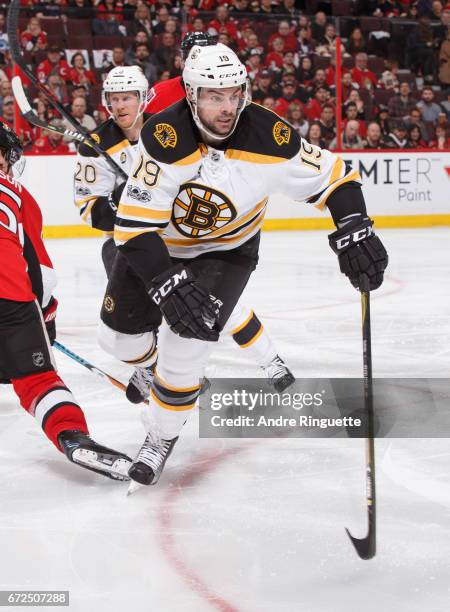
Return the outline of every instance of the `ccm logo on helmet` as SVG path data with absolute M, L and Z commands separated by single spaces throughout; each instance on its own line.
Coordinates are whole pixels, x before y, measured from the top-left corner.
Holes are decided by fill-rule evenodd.
M 336 246 L 339 251 L 346 247 L 353 243 L 356 243 L 374 234 L 373 228 L 370 226 L 361 229 L 355 232 L 350 233 L 340 238 L 336 242 Z
M 164 298 L 168 296 L 182 281 L 187 281 L 188 279 L 187 271 L 184 268 L 180 273 L 176 273 L 170 278 L 162 285 L 158 289 L 153 292 L 151 298 L 154 303 L 159 306 Z

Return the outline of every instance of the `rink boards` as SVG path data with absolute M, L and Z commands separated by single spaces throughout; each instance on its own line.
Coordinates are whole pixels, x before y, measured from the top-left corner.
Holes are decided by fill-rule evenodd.
M 435 152 L 421 151 L 387 151 L 367 152 L 342 152 L 342 158 L 361 173 L 367 206 L 378 227 L 424 227 L 436 225 L 450 225 L 450 204 L 449 189 L 450 167 L 450 151 Z M 43 212 L 46 237 L 73 237 L 99 235 L 81 222 L 73 202 L 72 190 L 75 159 L 74 155 L 61 156 L 27 156 L 27 162 L 22 181 L 38 200 Z M 264 226 L 265 230 L 330 229 L 334 226 L 327 212 L 320 212 L 313 207 L 302 203 L 296 203 L 281 194 L 271 196 Z

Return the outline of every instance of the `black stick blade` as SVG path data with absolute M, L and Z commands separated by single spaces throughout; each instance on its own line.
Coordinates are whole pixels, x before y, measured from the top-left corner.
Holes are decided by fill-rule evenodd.
M 349 530 L 345 528 L 348 535 L 358 555 L 362 559 L 367 560 L 371 559 L 375 556 L 376 552 L 376 541 L 373 533 L 369 532 L 365 538 L 361 539 L 356 538 L 352 536 Z

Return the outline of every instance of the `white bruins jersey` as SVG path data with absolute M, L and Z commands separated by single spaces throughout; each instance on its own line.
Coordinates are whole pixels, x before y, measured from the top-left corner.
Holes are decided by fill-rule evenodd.
M 122 195 L 116 218 L 114 237 L 118 246 L 146 232 L 159 232 L 173 257 L 192 258 L 206 252 L 234 249 L 248 240 L 261 229 L 269 196 L 274 192 L 283 193 L 298 201 L 324 208 L 330 194 L 343 183 L 360 180 L 358 172 L 347 169 L 342 159 L 331 152 L 309 144 L 276 114 L 256 104 L 249 105 L 242 113 L 237 127 L 224 149 L 219 150 L 198 142 L 199 134 L 193 122 L 187 102 L 183 100 L 147 120 L 141 134 L 138 157 Z
M 82 218 L 86 223 L 95 227 L 96 216 L 101 216 L 101 211 L 103 207 L 109 206 L 105 200 L 111 193 L 124 180 L 110 166 L 103 157 L 98 155 L 89 145 L 81 144 L 78 151 L 74 181 L 74 201 Z M 138 142 L 132 143 L 126 139 L 122 131 L 113 120 L 109 118 L 91 134 L 96 141 L 124 171 L 128 176 L 134 166 L 134 162 L 138 151 Z M 100 229 L 107 229 L 113 231 L 114 223 L 112 214 L 110 214 L 110 227 Z

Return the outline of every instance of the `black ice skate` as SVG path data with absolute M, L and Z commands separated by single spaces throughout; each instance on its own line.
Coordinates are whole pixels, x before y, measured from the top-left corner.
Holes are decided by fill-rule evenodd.
M 169 440 L 164 440 L 159 438 L 152 433 L 148 433 L 146 438 L 141 448 L 133 462 L 128 472 L 129 477 L 134 481 L 142 485 L 152 485 L 156 484 L 163 470 L 165 463 L 179 437 Z
M 287 389 L 291 385 L 295 382 L 295 378 L 281 358 L 277 354 L 274 359 L 266 366 L 262 368 L 268 379 L 269 384 L 274 387 L 277 392 L 281 393 Z
M 127 455 L 101 445 L 92 440 L 88 435 L 83 432 L 76 430 L 69 430 L 61 432 L 58 436 L 58 441 L 65 454 L 70 461 L 85 468 L 108 477 L 115 480 L 125 481 L 129 480 L 128 473 L 132 460 Z
M 147 367 L 135 367 L 135 370 L 130 379 L 126 391 L 126 397 L 131 403 L 138 404 L 148 399 L 153 381 L 154 375 L 155 364 Z

